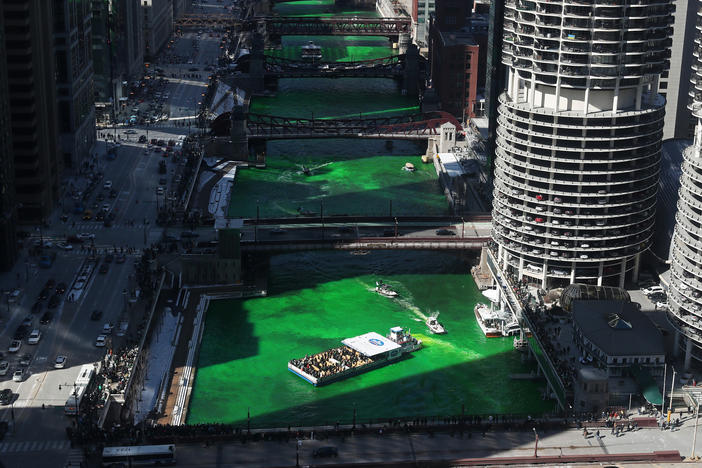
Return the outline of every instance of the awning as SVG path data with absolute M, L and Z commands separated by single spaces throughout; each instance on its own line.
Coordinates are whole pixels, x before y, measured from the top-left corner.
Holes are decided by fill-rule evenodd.
M 648 371 L 648 370 L 637 365 L 634 365 L 630 367 L 631 372 L 640 388 L 642 394 L 646 400 L 648 402 L 653 405 L 663 405 L 663 397 L 655 381 Z

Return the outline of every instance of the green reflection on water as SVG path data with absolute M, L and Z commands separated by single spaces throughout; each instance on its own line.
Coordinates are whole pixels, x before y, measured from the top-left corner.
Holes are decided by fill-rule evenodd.
M 241 301 L 219 301 L 212 304 L 208 313 L 188 419 L 189 423 L 216 422 L 239 423 L 246 420 L 246 410 L 250 407 L 253 426 L 279 426 L 351 420 L 351 407 L 356 406 L 359 419 L 459 414 L 463 404 L 467 413 L 528 413 L 536 415 L 553 408 L 553 403 L 541 401 L 539 390 L 543 383 L 509 379 L 509 374 L 529 371 L 512 348 L 512 339 L 486 339 L 476 324 L 472 308 L 482 297 L 465 271 L 468 267 L 451 254 L 431 252 L 395 253 L 375 253 L 358 257 L 347 253 L 309 253 L 274 257 L 271 278 L 272 296 Z M 407 327 L 425 342 L 425 347 L 407 359 L 347 380 L 316 388 L 287 370 L 287 360 L 338 346 L 341 339 L 371 331 L 384 334 L 394 325 Z M 430 335 L 424 324 L 425 317 L 436 310 L 449 333 L 442 336 Z M 380 277 L 400 293 L 399 300 L 384 298 L 371 290 Z

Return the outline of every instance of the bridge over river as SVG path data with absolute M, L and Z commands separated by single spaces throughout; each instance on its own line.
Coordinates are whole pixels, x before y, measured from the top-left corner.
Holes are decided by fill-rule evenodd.
M 337 62 L 326 62 L 322 61 L 316 62 L 294 60 L 270 56 L 266 56 L 265 60 L 264 71 L 266 78 L 313 78 L 317 77 L 328 78 L 385 78 L 402 79 L 405 75 L 406 54 L 379 58 L 370 60 Z

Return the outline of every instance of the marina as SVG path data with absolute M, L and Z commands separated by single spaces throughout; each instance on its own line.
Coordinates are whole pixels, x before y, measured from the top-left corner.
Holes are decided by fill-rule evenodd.
M 371 332 L 342 340 L 344 346 L 332 349 L 310 356 L 289 361 L 288 368 L 291 372 L 316 386 L 324 385 L 354 376 L 391 363 L 421 348 L 422 341 L 413 337 L 401 327 L 393 327 L 385 337 L 375 332 Z

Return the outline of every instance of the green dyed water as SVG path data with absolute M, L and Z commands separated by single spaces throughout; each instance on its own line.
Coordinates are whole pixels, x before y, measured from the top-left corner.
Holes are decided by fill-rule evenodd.
M 509 374 L 531 371 L 512 347 L 512 339 L 486 339 L 475 322 L 473 307 L 482 298 L 468 274 L 469 266 L 454 253 L 413 252 L 373 252 L 364 256 L 338 252 L 306 252 L 272 258 L 268 298 L 214 302 L 208 312 L 188 418 L 188 423 L 217 422 L 244 424 L 249 408 L 253 427 L 350 422 L 356 407 L 358 421 L 379 418 L 460 414 L 462 405 L 467 413 L 528 413 L 534 415 L 553 409 L 553 404 L 540 399 L 542 383 L 509 379 Z M 424 166 L 418 159 L 425 149 L 412 142 L 395 141 L 391 149 L 379 140 L 338 140 L 271 141 L 267 144 L 266 169 L 244 169 L 237 173 L 229 214 L 235 217 L 255 217 L 257 206 L 262 217 L 295 215 L 299 209 L 319 214 L 388 214 L 392 203 L 392 214 L 447 214 L 447 203 L 441 192 L 432 166 Z M 402 96 L 395 81 L 382 79 L 281 79 L 276 96 L 254 98 L 251 111 L 275 115 L 323 118 L 392 115 L 417 112 L 417 100 Z M 404 361 L 318 389 L 286 370 L 288 360 L 339 346 L 342 339 L 374 330 L 384 335 L 394 325 L 408 327 L 424 341 L 425 347 Z M 391 55 L 392 51 L 384 38 L 312 38 L 324 47 L 325 59 L 341 60 Z M 307 1 L 277 3 L 278 14 L 330 14 L 333 10 L 333 0 Z M 429 335 L 424 321 L 431 312 L 438 312 L 449 334 L 441 336 Z M 282 50 L 270 52 L 293 57 L 308 38 L 284 38 Z M 377 279 L 383 279 L 401 294 L 399 299 L 387 299 L 372 291 Z M 408 160 L 418 169 L 413 174 L 400 169 Z M 305 176 L 303 166 L 312 171 Z
M 359 421 L 380 418 L 460 414 L 463 405 L 467 414 L 504 413 L 528 413 L 534 415 L 553 409 L 553 404 L 540 399 L 540 383 L 509 379 L 509 373 L 529 372 L 519 352 L 512 349 L 512 339 L 485 338 L 475 321 L 472 308 L 482 297 L 465 271 L 470 267 L 451 253 L 421 252 L 412 254 L 375 252 L 363 256 L 338 252 L 282 255 L 272 260 L 269 297 L 237 301 L 220 301 L 212 304 L 208 312 L 188 419 L 188 423 L 218 422 L 242 424 L 250 407 L 252 426 L 264 427 L 341 422 L 351 422 L 354 406 Z M 412 333 L 424 341 L 424 348 L 412 354 L 410 358 L 347 380 L 316 388 L 287 370 L 287 360 L 338 346 L 343 338 L 374 331 L 384 334 L 395 324 L 411 328 Z M 423 322 L 431 312 L 440 312 L 440 319 L 448 331 L 446 335 L 431 335 Z M 400 299 L 388 299 L 372 291 L 377 279 L 382 279 L 400 293 Z

